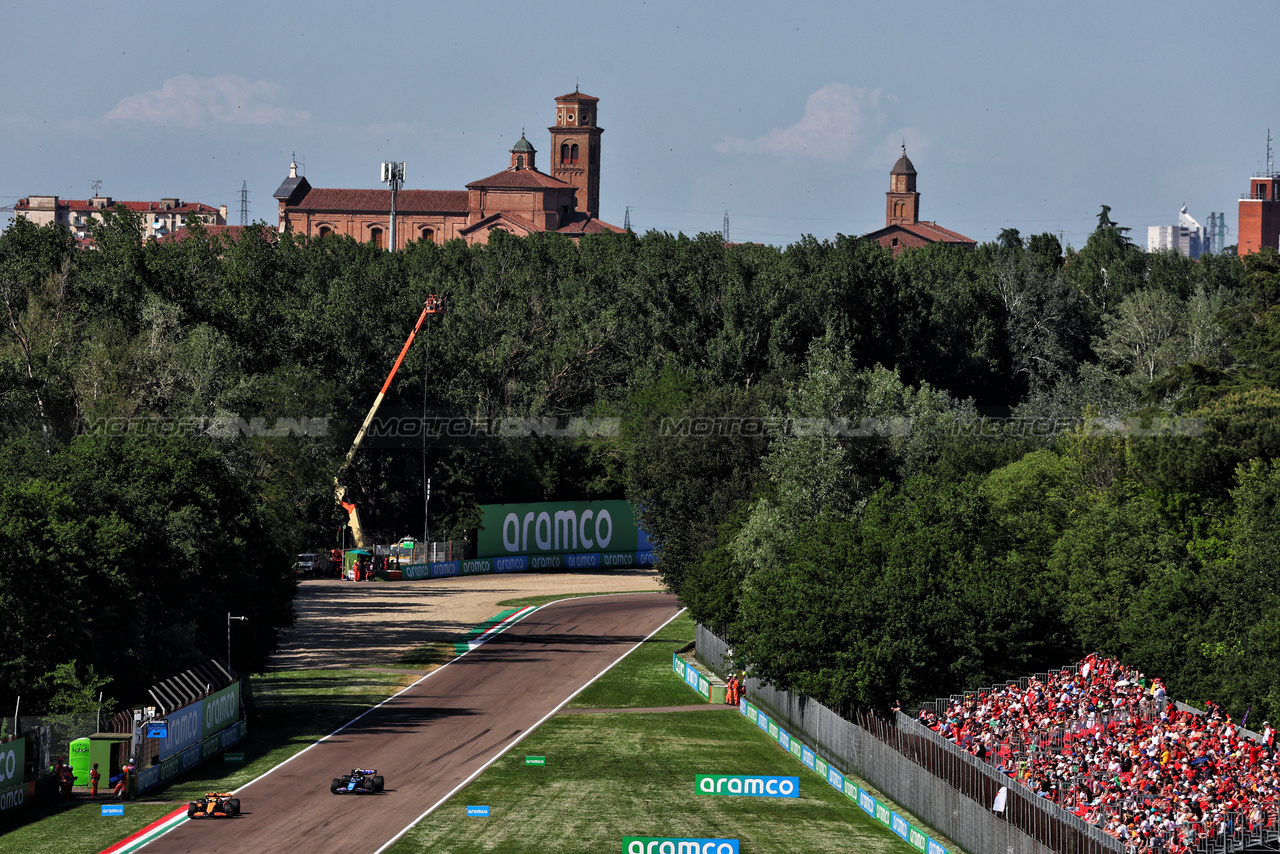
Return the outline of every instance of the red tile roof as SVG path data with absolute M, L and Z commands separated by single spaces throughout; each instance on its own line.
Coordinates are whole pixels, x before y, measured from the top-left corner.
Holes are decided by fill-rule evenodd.
M 318 211 L 364 211 L 381 213 L 389 211 L 391 202 L 391 191 L 375 189 L 334 189 L 312 188 L 294 204 L 287 207 L 291 210 Z M 401 190 L 397 194 L 397 213 L 455 213 L 465 215 L 469 210 L 468 192 L 463 191 Z
M 487 230 L 498 224 L 510 225 L 527 233 L 537 233 L 541 231 L 532 221 L 518 215 L 507 212 L 496 212 L 460 230 L 459 234 L 464 236 L 482 230 Z
M 575 213 L 562 220 L 563 224 L 557 229 L 557 233 L 573 236 L 580 236 L 586 234 L 611 233 L 625 233 L 623 229 L 583 213 Z
M 269 226 L 259 224 L 255 226 L 221 225 L 204 225 L 203 229 L 206 234 L 212 237 L 222 237 L 231 242 L 238 240 L 246 232 L 258 228 L 270 239 L 274 239 L 277 233 L 274 229 Z M 190 235 L 190 229 L 185 226 L 159 238 L 159 242 L 178 242 Z
M 899 224 L 891 225 L 863 235 L 863 239 L 871 239 L 876 240 L 899 231 L 906 232 L 928 243 L 949 243 L 969 245 L 976 245 L 976 241 L 963 235 L 940 226 L 936 222 L 920 221 L 912 224 Z
M 508 169 L 485 178 L 467 184 L 468 189 L 473 188 L 507 189 L 572 188 L 568 183 L 533 169 L 512 170 Z
M 936 222 L 924 221 L 919 222 L 901 227 L 925 239 L 936 242 L 976 244 L 975 240 L 940 226 Z
M 570 100 L 594 102 L 598 102 L 598 98 L 575 91 L 575 92 L 560 96 L 555 99 L 557 102 Z

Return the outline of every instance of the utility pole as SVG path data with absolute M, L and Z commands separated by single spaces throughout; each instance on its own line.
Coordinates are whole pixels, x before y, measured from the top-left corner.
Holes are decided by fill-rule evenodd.
M 382 162 L 381 167 L 381 182 L 389 184 L 391 191 L 391 199 L 390 222 L 388 251 L 394 251 L 396 247 L 396 203 L 398 190 L 404 181 L 405 162 Z
M 248 620 L 247 616 L 233 616 L 229 611 L 227 614 L 227 669 L 231 672 L 231 620 L 244 621 Z

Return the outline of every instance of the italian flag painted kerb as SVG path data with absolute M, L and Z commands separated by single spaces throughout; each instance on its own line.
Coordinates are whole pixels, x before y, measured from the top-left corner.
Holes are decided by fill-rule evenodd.
M 171 830 L 178 825 L 188 820 L 186 814 L 187 807 L 183 806 L 121 841 L 104 850 L 100 854 L 129 854 L 138 850 Z
M 514 623 L 536 610 L 536 606 L 528 606 L 524 608 L 500 613 L 469 633 L 463 640 L 455 643 L 455 653 L 461 655 L 479 646 Z

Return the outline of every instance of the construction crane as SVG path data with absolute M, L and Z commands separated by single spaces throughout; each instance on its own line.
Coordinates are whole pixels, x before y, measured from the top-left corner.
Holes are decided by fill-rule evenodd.
M 364 549 L 369 543 L 361 525 L 358 507 L 353 500 L 348 499 L 348 489 L 343 482 L 343 477 L 349 468 L 386 394 L 417 334 L 430 315 L 441 315 L 446 312 L 445 299 L 431 294 L 427 299 L 423 310 L 405 343 L 388 376 L 363 422 L 343 463 L 335 477 L 335 499 L 349 513 L 349 523 L 356 546 Z

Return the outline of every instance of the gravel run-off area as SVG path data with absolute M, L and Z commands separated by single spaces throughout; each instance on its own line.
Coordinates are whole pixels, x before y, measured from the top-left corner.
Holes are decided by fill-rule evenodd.
M 500 602 L 532 596 L 661 591 L 665 589 L 652 569 L 625 569 L 506 573 L 430 580 L 383 582 L 356 582 L 333 579 L 302 580 L 294 601 L 297 617 L 295 626 L 283 634 L 279 651 L 270 659 L 271 670 L 319 669 L 345 667 L 379 667 L 392 665 L 416 647 L 434 643 L 453 643 L 471 629 L 505 609 Z

